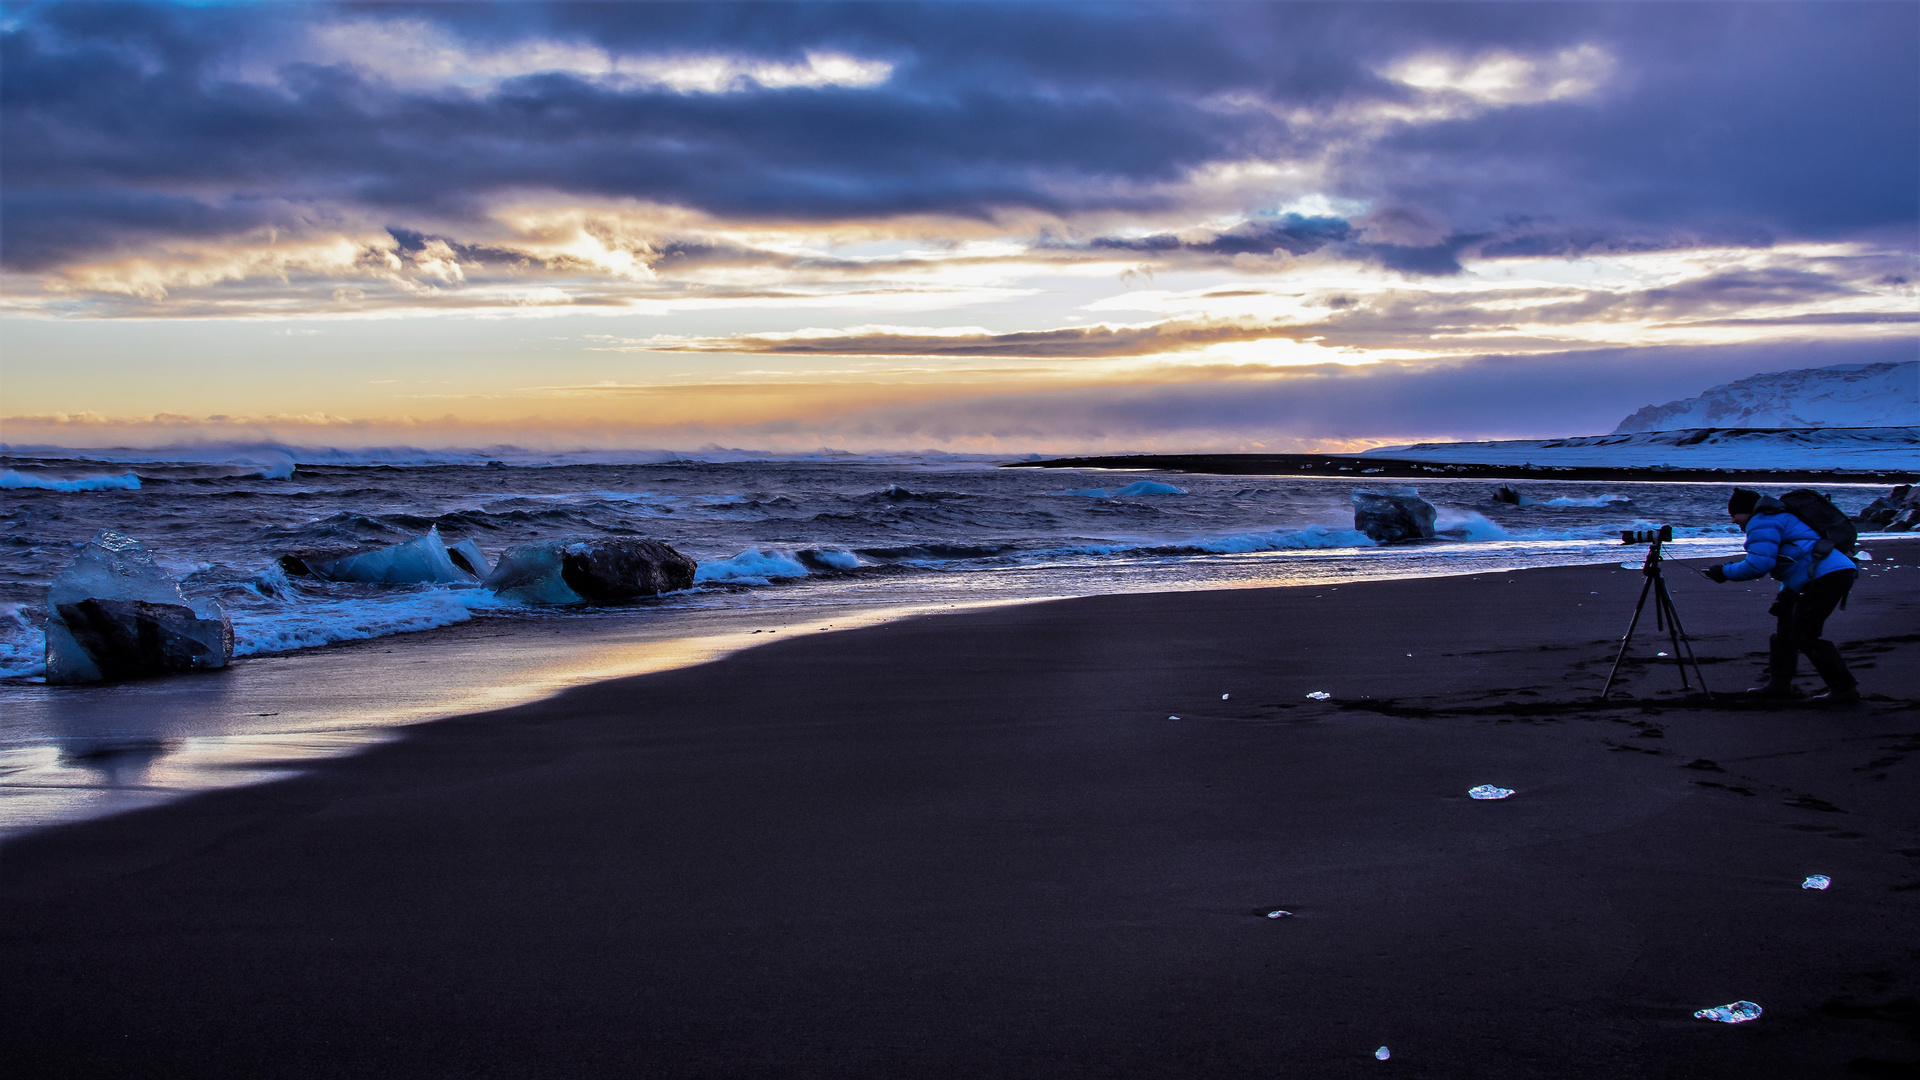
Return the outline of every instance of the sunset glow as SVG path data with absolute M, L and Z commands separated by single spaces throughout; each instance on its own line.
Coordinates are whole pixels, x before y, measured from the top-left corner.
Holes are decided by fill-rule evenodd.
M 155 445 L 210 440 L 352 445 L 1031 451 L 1351 448 L 1417 438 L 1533 437 L 1605 431 L 1626 412 L 1763 370 L 1913 357 L 1920 265 L 1915 243 L 1917 14 L 1913 5 L 1008 5 L 177 6 L 82 4 L 11 8 L 5 18 L 1 438 L 10 445 Z

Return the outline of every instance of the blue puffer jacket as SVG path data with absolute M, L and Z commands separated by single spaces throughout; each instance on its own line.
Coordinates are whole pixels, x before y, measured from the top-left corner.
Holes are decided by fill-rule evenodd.
M 1763 497 L 1745 527 L 1745 559 L 1721 566 L 1726 579 L 1734 581 L 1753 580 L 1769 574 L 1780 581 L 1785 589 L 1799 590 L 1813 579 L 1836 571 L 1857 568 L 1857 563 L 1836 549 L 1815 565 L 1811 550 L 1822 537 L 1774 498 Z

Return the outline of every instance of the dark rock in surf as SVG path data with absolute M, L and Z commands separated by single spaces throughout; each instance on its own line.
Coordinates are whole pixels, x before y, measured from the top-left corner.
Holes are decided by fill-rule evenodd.
M 1434 536 L 1437 513 L 1434 507 L 1417 496 L 1417 492 L 1411 486 L 1372 490 L 1356 489 L 1352 494 L 1354 513 L 1354 528 L 1379 543 L 1388 543 L 1430 538 Z
M 1892 532 L 1912 531 L 1920 522 L 1920 489 L 1910 485 L 1900 485 L 1893 488 L 1887 496 L 1877 497 L 1852 518 L 1857 528 L 1862 531 L 1874 530 Z
M 613 538 L 570 544 L 563 549 L 562 577 L 571 588 L 590 602 L 608 603 L 692 587 L 697 566 L 695 561 L 662 542 L 635 538 Z
M 1853 519 L 1857 528 L 1862 530 L 1883 529 L 1894 522 L 1901 512 L 1900 508 L 1884 497 L 1875 499 L 1860 510 Z
M 687 588 L 692 586 L 697 563 L 666 544 L 655 540 L 619 537 L 588 540 L 554 541 L 524 545 L 504 551 L 485 585 L 497 593 L 532 603 L 562 604 L 579 602 L 612 603 Z
M 306 550 L 281 554 L 276 560 L 276 564 L 287 577 L 324 577 L 314 568 L 363 552 L 353 549 L 332 549 L 328 550 Z
M 1523 504 L 1525 500 L 1516 489 L 1509 485 L 1500 485 L 1492 494 L 1493 501 L 1517 506 Z

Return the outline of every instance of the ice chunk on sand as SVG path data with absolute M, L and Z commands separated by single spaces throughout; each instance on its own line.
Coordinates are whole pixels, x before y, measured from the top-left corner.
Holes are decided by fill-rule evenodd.
M 311 573 L 329 580 L 381 584 L 468 583 L 480 581 L 482 574 L 460 567 L 452 558 L 434 526 L 425 535 L 400 544 L 370 552 L 326 560 L 307 558 L 301 560 Z M 473 556 L 463 555 L 463 559 L 478 556 L 478 548 L 473 547 Z
M 491 567 L 475 541 L 469 538 L 447 548 L 448 557 L 457 567 L 472 574 L 476 580 L 484 579 L 490 575 Z
M 1491 785 L 1483 784 L 1470 789 L 1468 793 L 1471 798 L 1477 800 L 1498 800 L 1507 798 L 1514 794 L 1514 790 Z
M 103 530 L 81 549 L 73 564 L 50 584 L 47 602 L 46 678 L 49 683 L 78 683 L 128 678 L 196 668 L 224 667 L 232 656 L 233 632 L 227 613 L 211 599 L 184 597 L 177 582 L 154 562 L 154 557 L 133 538 Z
M 589 540 L 553 541 L 519 546 L 504 552 L 485 584 L 499 595 L 529 603 L 562 604 L 581 602 L 610 603 L 692 587 L 698 569 L 695 561 L 660 541 L 625 537 L 606 537 Z
M 1332 697 L 1330 693 L 1322 691 L 1315 691 L 1305 694 L 1307 698 L 1320 701 L 1328 700 Z
M 563 556 L 559 545 L 548 543 L 536 543 L 509 548 L 501 554 L 498 562 L 484 585 L 501 596 L 533 604 L 567 604 L 583 602 L 584 598 L 566 583 L 563 576 Z
M 1763 1011 L 1761 1006 L 1750 1001 L 1742 1000 L 1725 1005 L 1699 1010 L 1691 1014 L 1696 1018 L 1732 1024 L 1747 1022 L 1760 1016 Z
M 1378 1048 L 1374 1053 L 1375 1058 L 1382 1061 L 1389 1060 L 1392 1055 L 1388 1047 L 1383 1045 Z
M 1829 876 L 1821 874 L 1814 874 L 1805 878 L 1801 887 L 1807 890 L 1825 890 L 1829 888 L 1831 881 Z

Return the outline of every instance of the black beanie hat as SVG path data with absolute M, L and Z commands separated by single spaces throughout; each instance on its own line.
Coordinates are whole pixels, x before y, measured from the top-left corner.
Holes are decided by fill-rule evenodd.
M 1728 507 L 1729 514 L 1751 514 L 1761 498 L 1760 493 L 1754 490 L 1736 487 L 1729 500 Z

